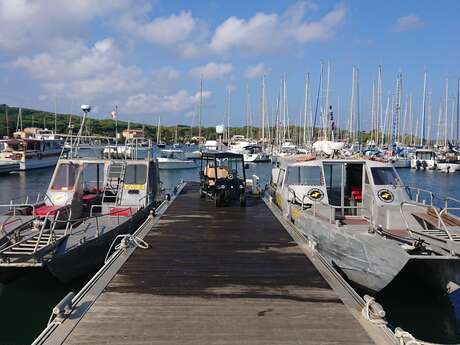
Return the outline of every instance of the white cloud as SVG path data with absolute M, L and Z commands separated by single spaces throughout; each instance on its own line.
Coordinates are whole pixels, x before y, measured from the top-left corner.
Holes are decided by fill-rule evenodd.
M 337 7 L 316 21 L 304 21 L 305 13 L 309 10 L 314 10 L 313 4 L 306 2 L 300 2 L 287 10 L 283 15 L 273 14 L 258 13 L 248 20 L 235 17 L 231 17 L 218 26 L 213 35 L 209 45 L 211 50 L 218 53 L 226 52 L 232 49 L 238 49 L 246 51 L 259 52 L 275 51 L 283 46 L 294 43 L 303 43 L 326 40 L 333 37 L 337 29 L 344 21 L 346 14 L 346 9 L 342 6 Z
M 265 73 L 265 75 L 269 73 L 270 71 L 270 69 L 266 67 L 264 63 L 259 63 L 255 65 L 248 67 L 245 74 L 246 78 L 250 79 L 254 79 L 262 77 Z
M 202 74 L 204 78 L 208 80 L 215 79 L 220 79 L 232 72 L 233 68 L 233 64 L 224 63 L 222 64 L 211 62 L 203 66 L 196 67 L 190 70 L 190 75 L 198 80 Z
M 174 94 L 162 96 L 153 94 L 140 93 L 129 97 L 126 103 L 126 108 L 135 113 L 149 114 L 154 114 L 187 113 L 191 111 L 200 100 L 200 93 L 190 95 L 187 91 L 181 90 Z M 203 98 L 206 99 L 211 96 L 211 91 L 203 91 Z
M 0 50 L 17 52 L 24 51 L 32 51 L 40 49 L 57 39 L 64 38 L 68 40 L 77 38 L 86 31 L 85 24 L 97 17 L 106 16 L 129 7 L 132 0 L 100 0 L 96 1 L 90 0 L 48 0 L 44 1 L 28 0 L 1 0 L 0 5 Z
M 411 14 L 411 15 L 402 16 L 398 18 L 395 25 L 395 29 L 398 31 L 407 31 L 416 29 L 422 26 L 422 23 L 419 17 L 415 15 Z
M 122 27 L 142 39 L 149 42 L 161 45 L 169 46 L 186 40 L 195 29 L 197 26 L 197 21 L 190 12 L 183 11 L 178 15 L 173 14 L 167 17 L 157 17 L 150 21 L 144 22 L 136 20 L 136 18 L 128 16 L 123 19 Z

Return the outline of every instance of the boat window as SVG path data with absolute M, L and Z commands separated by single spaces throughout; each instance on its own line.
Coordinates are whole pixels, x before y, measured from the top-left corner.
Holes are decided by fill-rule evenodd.
M 324 166 L 324 170 L 326 186 L 329 203 L 332 205 L 341 205 L 342 193 L 342 163 L 328 163 L 323 165 Z
M 293 167 L 289 167 L 288 171 L 287 184 L 290 185 L 304 185 L 321 186 L 321 170 L 319 166 L 295 166 Z
M 86 163 L 82 172 L 83 190 L 86 192 L 96 192 L 100 190 L 103 184 L 104 178 L 104 163 Z
M 129 164 L 131 165 L 127 165 L 124 183 L 127 184 L 145 184 L 146 180 L 147 171 L 147 167 L 145 165 L 139 164 Z
M 385 167 L 377 168 L 373 167 L 375 168 L 371 168 L 372 175 L 374 182 L 375 185 L 390 185 L 394 184 L 398 182 L 398 178 L 396 173 L 392 167 Z
M 56 190 L 65 190 L 63 191 L 71 190 L 74 188 L 79 166 L 78 164 L 68 163 L 63 163 L 58 166 L 51 188 L 51 189 Z

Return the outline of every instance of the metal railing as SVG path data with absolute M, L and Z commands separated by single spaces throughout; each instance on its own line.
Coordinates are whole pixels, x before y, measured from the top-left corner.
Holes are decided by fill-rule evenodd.
M 445 232 L 449 240 L 453 240 L 452 235 L 442 218 L 442 216 L 435 206 L 429 205 L 411 201 L 403 201 L 400 205 L 400 212 L 403 220 L 406 226 L 406 228 L 412 236 L 416 231 L 410 227 L 406 216 L 404 210 L 404 206 L 409 206 L 414 208 L 416 207 L 421 208 L 428 211 L 429 209 L 433 210 L 437 220 L 437 228 Z M 424 230 L 428 230 L 427 228 Z
M 450 197 L 446 197 L 444 200 L 444 207 L 441 211 L 440 214 L 448 214 L 449 210 L 454 211 L 460 211 L 460 200 Z M 449 206 L 449 202 L 451 203 L 455 203 L 459 206 L 455 207 L 451 207 Z
M 426 200 L 424 199 L 420 200 L 420 197 L 427 196 L 429 197 L 429 201 L 430 201 L 429 205 L 433 207 L 433 202 L 435 198 L 435 194 L 432 192 L 428 190 L 416 187 L 406 186 L 405 185 L 406 192 L 408 192 L 409 197 L 414 201 L 418 203 L 426 204 Z M 415 200 L 412 194 L 413 193 L 415 193 Z
M 289 185 L 288 189 L 288 193 L 292 193 L 293 197 L 289 202 L 297 203 L 298 199 L 300 202 L 301 210 L 305 210 L 305 205 L 312 205 L 312 210 L 313 216 L 317 216 L 318 205 L 324 206 L 324 207 L 329 209 L 329 222 L 332 223 L 336 220 L 336 210 L 340 209 L 343 217 L 345 214 L 345 210 L 354 210 L 359 211 L 360 214 L 352 215 L 347 215 L 348 216 L 355 217 L 364 218 L 363 211 L 364 207 L 361 205 L 333 205 L 326 203 L 322 201 L 314 201 L 309 198 L 307 194 L 302 195 L 302 198 L 298 198 L 296 192 Z M 371 208 L 371 214 L 373 211 Z M 308 200 L 308 202 L 304 201 Z M 371 217 L 372 220 L 372 214 Z

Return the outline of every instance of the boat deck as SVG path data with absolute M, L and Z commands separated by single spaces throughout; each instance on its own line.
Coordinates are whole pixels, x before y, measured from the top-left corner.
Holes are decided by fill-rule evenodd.
M 216 208 L 213 203 L 199 198 L 197 184 L 188 184 L 167 210 L 157 225 L 151 229 L 144 239 L 150 246 L 149 250 L 138 249 L 133 253 L 66 339 L 64 344 L 264 344 L 375 344 L 329 286 L 262 200 L 249 199 L 246 209 L 236 206 Z

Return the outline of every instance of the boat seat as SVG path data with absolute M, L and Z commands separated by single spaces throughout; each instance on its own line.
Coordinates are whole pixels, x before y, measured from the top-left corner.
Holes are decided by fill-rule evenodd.
M 361 187 L 353 187 L 352 185 L 351 189 L 351 193 L 355 201 L 360 202 L 362 201 L 362 191 Z
M 205 168 L 204 173 L 203 171 L 204 176 L 206 176 L 210 179 L 215 179 L 216 177 L 216 169 L 217 171 L 217 177 L 218 179 L 223 178 L 228 178 L 229 173 L 228 170 L 222 167 L 218 167 L 217 169 L 213 168 Z
M 82 195 L 81 200 L 86 203 L 90 203 L 96 200 L 98 196 L 97 194 L 90 193 L 88 194 Z
M 110 208 L 109 213 L 110 216 L 120 216 L 127 217 L 131 216 L 137 211 L 135 208 L 127 207 L 112 207 L 114 208 Z
M 41 205 L 35 209 L 34 215 L 37 216 L 45 216 L 49 215 L 54 216 L 56 215 L 58 211 L 66 207 L 67 206 L 51 205 Z

